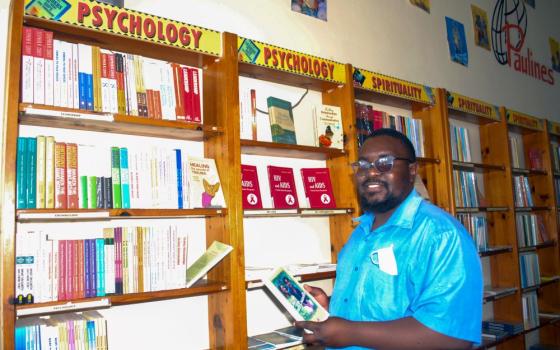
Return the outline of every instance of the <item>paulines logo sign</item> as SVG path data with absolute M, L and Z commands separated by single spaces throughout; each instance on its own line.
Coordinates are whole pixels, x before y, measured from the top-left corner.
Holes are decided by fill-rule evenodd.
M 507 65 L 516 71 L 547 83 L 553 86 L 555 82 L 552 68 L 538 62 L 533 57 L 533 51 L 527 47 L 524 51 L 524 47 L 527 30 L 527 11 L 523 0 L 497 0 L 493 11 L 492 20 L 492 47 L 496 60 L 502 65 Z

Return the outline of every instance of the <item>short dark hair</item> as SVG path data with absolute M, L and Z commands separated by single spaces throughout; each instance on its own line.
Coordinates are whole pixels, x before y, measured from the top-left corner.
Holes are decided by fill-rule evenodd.
M 412 143 L 407 136 L 400 132 L 394 129 L 388 128 L 381 128 L 373 131 L 366 139 L 364 143 L 369 139 L 382 136 L 387 136 L 395 139 L 399 141 L 404 148 L 407 154 L 406 156 L 412 163 L 416 163 L 416 155 L 414 147 Z

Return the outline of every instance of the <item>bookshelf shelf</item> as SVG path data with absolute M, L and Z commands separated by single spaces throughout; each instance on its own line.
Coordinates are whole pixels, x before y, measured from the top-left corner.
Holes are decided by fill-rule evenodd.
M 537 290 L 541 288 L 555 284 L 559 282 L 560 280 L 560 276 L 552 276 L 546 278 L 549 280 L 543 281 L 542 280 L 540 284 L 528 287 L 522 289 L 522 293 L 526 293 Z
M 20 104 L 20 113 L 19 120 L 21 125 L 27 125 L 59 128 L 64 129 L 82 130 L 155 137 L 196 141 L 200 141 L 224 133 L 222 128 L 200 124 L 163 120 L 157 120 L 134 116 L 117 114 L 89 113 L 81 110 L 59 107 L 36 105 Z
M 515 211 L 518 212 L 526 212 L 545 211 L 550 211 L 551 209 L 551 207 L 543 206 L 536 206 L 532 207 L 515 207 Z
M 546 170 L 536 169 L 528 169 L 516 168 L 512 168 L 512 173 L 515 175 L 544 175 L 544 176 L 548 175 L 548 172 Z
M 269 156 L 295 158 L 313 159 L 322 160 L 339 157 L 343 157 L 345 154 L 345 150 L 326 148 L 321 148 L 313 146 L 309 146 L 288 144 L 248 140 L 241 140 L 242 153 L 252 155 Z M 350 173 L 350 167 L 348 167 Z
M 505 212 L 509 211 L 509 207 L 458 207 L 457 206 L 456 211 L 458 214 L 463 213 L 471 213 L 490 212 Z
M 459 168 L 470 169 L 491 170 L 501 171 L 505 171 L 505 165 L 479 163 L 469 162 L 453 161 L 452 163 L 454 167 Z
M 513 251 L 513 248 L 510 246 L 498 246 L 494 247 L 489 247 L 485 250 L 483 251 L 479 251 L 480 258 L 481 257 L 485 257 L 497 255 L 502 254 L 509 253 Z
M 484 294 L 485 295 L 483 299 L 484 303 L 492 302 L 499 299 L 509 296 L 514 295 L 517 291 L 518 289 L 514 287 L 509 288 L 485 289 Z
M 355 211 L 351 208 L 321 209 L 311 209 L 307 208 L 291 209 L 282 209 L 267 208 L 263 209 L 244 209 L 244 217 L 248 218 L 251 217 L 275 217 L 298 216 L 302 217 L 317 216 L 322 216 L 343 215 L 350 214 Z
M 552 240 L 552 241 L 543 242 L 533 246 L 522 247 L 518 248 L 519 253 L 520 252 L 535 251 L 539 249 L 545 249 L 543 248 L 553 247 L 556 245 L 556 241 Z
M 17 317 L 44 315 L 76 311 L 83 311 L 93 309 L 109 308 L 111 305 L 111 301 L 109 297 L 98 297 L 96 298 L 79 299 L 68 301 L 50 302 L 16 306 L 16 313 Z
M 122 219 L 145 218 L 178 217 L 202 217 L 223 216 L 227 214 L 227 208 L 199 209 L 104 209 L 89 209 L 67 210 L 41 209 L 16 210 L 17 221 L 39 221 L 52 220 L 56 221 L 77 220 Z

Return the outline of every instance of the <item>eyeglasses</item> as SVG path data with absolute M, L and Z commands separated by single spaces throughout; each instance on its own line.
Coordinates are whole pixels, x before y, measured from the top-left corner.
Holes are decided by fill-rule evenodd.
M 365 175 L 369 170 L 373 168 L 379 173 L 384 173 L 389 172 L 393 169 L 394 161 L 399 160 L 408 161 L 406 162 L 413 163 L 410 159 L 400 157 L 396 157 L 392 155 L 387 155 L 379 158 L 373 162 L 369 162 L 362 159 L 350 164 L 353 170 L 356 175 L 361 176 Z

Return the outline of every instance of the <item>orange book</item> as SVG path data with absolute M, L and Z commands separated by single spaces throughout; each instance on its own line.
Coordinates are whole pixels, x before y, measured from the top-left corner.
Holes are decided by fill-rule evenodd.
M 55 177 L 54 181 L 55 185 L 55 209 L 67 209 L 67 193 L 66 188 L 67 184 L 66 177 L 66 143 L 55 142 L 55 157 L 54 161 L 55 165 Z
M 66 145 L 66 178 L 67 186 L 66 184 L 67 196 L 67 209 L 79 209 L 78 184 L 78 151 L 77 144 L 72 143 Z

